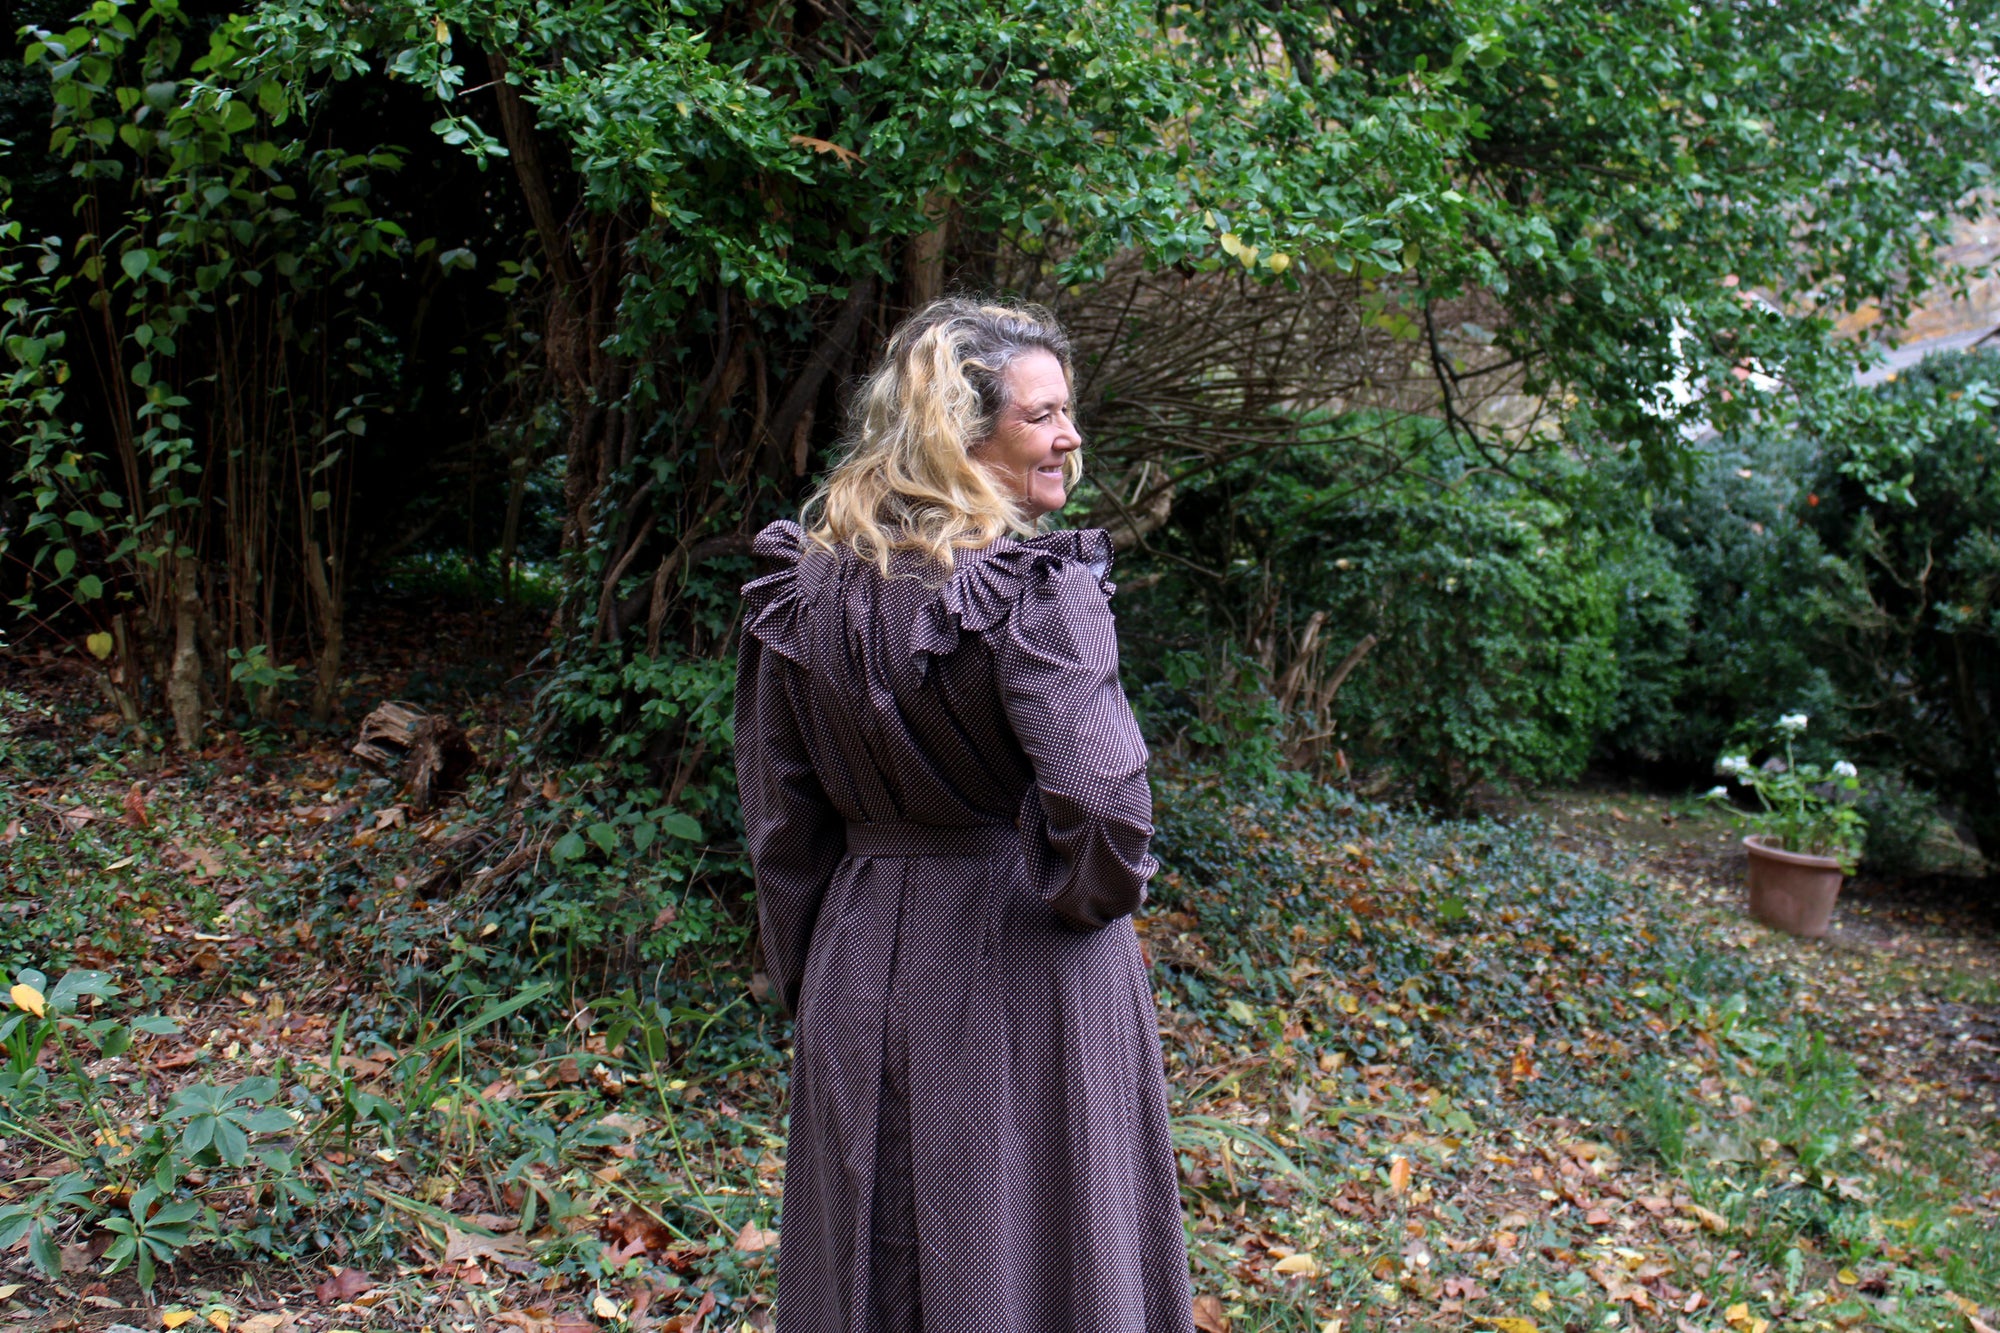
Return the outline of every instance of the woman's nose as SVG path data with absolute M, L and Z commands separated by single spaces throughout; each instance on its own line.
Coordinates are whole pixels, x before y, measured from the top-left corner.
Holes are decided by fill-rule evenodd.
M 1061 423 L 1052 443 L 1058 451 L 1067 452 L 1080 447 L 1082 441 L 1074 420 L 1064 413 L 1060 419 Z

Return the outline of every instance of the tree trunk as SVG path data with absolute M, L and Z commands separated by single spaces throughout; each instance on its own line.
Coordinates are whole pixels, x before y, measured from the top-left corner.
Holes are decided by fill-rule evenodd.
M 197 571 L 192 558 L 181 558 L 176 571 L 175 642 L 167 683 L 167 695 L 175 726 L 176 740 L 181 749 L 191 752 L 198 750 L 202 742 L 202 667 L 198 641 L 201 608 L 197 586 Z
M 933 193 L 925 202 L 925 211 L 935 222 L 930 230 L 909 238 L 905 258 L 905 279 L 910 308 L 917 311 L 944 294 L 944 262 L 949 242 L 950 217 L 949 204 Z
M 340 573 L 330 557 L 323 556 L 317 540 L 308 538 L 305 544 L 306 573 L 319 624 L 320 642 L 316 663 L 315 683 L 310 705 L 310 717 L 317 724 L 325 724 L 331 717 L 337 699 L 339 676 L 344 648 L 344 613 Z

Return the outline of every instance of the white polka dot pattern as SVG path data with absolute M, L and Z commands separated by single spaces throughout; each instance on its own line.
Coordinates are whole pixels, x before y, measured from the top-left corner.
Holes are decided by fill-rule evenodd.
M 1145 750 L 1119 685 L 1105 533 L 1061 532 L 964 554 L 948 582 L 881 575 L 848 553 L 807 546 L 797 525 L 779 522 L 759 534 L 755 550 L 775 568 L 745 587 L 746 623 L 736 698 L 739 779 L 768 970 L 795 1023 L 788 1164 L 780 1227 L 777 1333 L 1193 1333 L 1187 1262 L 1154 1004 L 1129 913 L 1144 901 L 1151 827 Z

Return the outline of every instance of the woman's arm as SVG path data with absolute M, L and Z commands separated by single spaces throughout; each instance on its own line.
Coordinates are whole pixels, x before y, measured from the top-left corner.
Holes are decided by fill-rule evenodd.
M 1146 850 L 1152 831 L 1150 791 L 1146 776 L 1147 752 L 1119 682 L 1115 621 L 1097 576 L 1083 564 L 1064 560 L 1024 593 L 1019 606 L 994 637 L 996 667 L 1006 713 L 1036 775 L 1024 825 L 1030 869 L 1043 896 L 1067 922 L 1093 930 L 1135 910 L 1145 899 L 1147 882 L 1157 866 Z
M 735 708 L 735 735 L 738 781 L 747 847 L 755 875 L 762 948 L 773 987 L 787 1013 L 795 1013 L 817 915 L 827 886 L 845 851 L 844 821 L 825 796 L 813 768 L 798 719 L 792 690 L 796 669 L 752 635 L 744 635 L 739 655 Z

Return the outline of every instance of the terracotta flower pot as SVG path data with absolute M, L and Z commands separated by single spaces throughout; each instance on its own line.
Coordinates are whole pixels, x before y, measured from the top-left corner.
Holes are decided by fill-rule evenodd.
M 1831 912 L 1844 877 L 1840 864 L 1835 858 L 1795 853 L 1774 845 L 1762 834 L 1743 839 L 1749 854 L 1749 909 L 1754 918 L 1774 928 L 1802 937 L 1817 938 L 1826 935 Z

